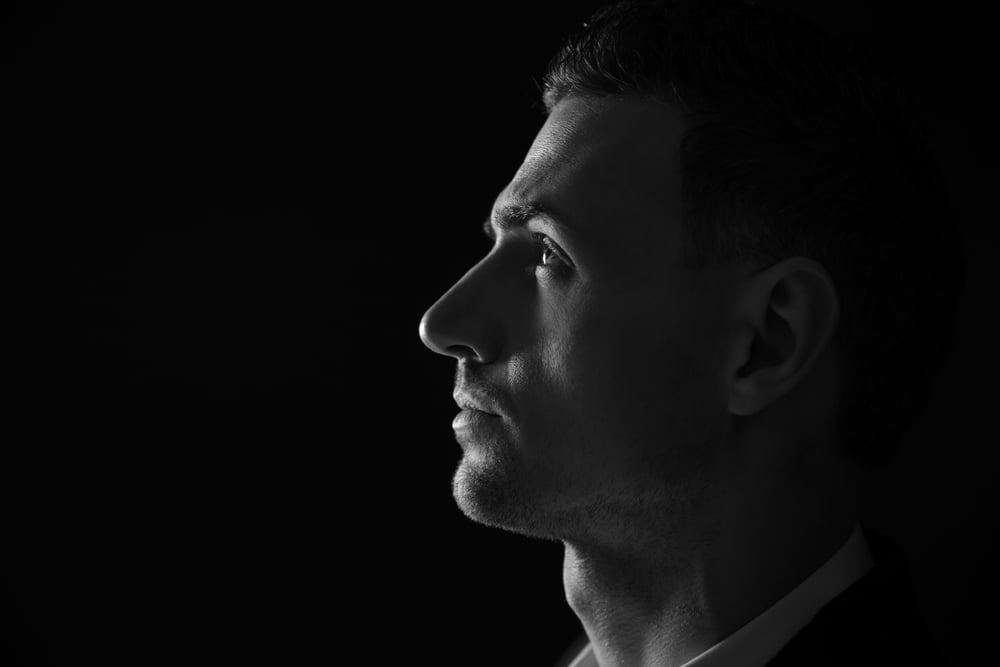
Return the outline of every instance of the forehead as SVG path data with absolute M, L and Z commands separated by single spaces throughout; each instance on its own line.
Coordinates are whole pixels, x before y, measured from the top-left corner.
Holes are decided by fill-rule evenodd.
M 606 97 L 602 98 L 568 97 L 555 106 L 530 147 L 522 164 L 497 201 L 497 207 L 509 204 L 539 204 L 552 211 L 583 236 L 602 242 L 609 242 L 625 233 L 640 238 L 679 239 L 680 191 L 678 153 L 684 127 L 680 114 L 667 104 L 639 98 Z

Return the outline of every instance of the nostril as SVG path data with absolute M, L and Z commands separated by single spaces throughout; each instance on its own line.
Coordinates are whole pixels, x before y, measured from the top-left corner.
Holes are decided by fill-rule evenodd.
M 448 346 L 445 352 L 449 355 L 462 360 L 482 361 L 476 352 L 472 347 L 465 345 L 454 344 Z

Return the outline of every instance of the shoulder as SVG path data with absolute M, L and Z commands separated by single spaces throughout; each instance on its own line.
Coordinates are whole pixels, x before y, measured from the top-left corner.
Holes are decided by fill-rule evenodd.
M 882 665 L 886 664 L 947 665 L 945 658 L 936 648 L 923 620 L 913 596 L 905 557 L 900 548 L 883 535 L 865 529 L 865 535 L 875 563 L 871 570 L 821 609 L 809 624 L 796 634 L 770 663 L 768 667 L 791 667 L 797 665 Z

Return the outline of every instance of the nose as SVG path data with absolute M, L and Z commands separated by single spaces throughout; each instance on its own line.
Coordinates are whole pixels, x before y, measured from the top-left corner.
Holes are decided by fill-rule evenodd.
M 461 360 L 489 363 L 495 356 L 500 333 L 494 310 L 496 305 L 490 295 L 489 276 L 487 272 L 487 258 L 471 269 L 425 312 L 419 324 L 419 334 L 422 341 L 432 351 Z

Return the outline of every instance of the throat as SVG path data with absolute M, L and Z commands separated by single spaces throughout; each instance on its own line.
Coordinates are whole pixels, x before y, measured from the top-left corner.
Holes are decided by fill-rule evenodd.
M 697 560 L 692 558 L 683 564 L 647 551 L 643 555 L 615 553 L 566 543 L 563 578 L 567 602 L 581 621 L 602 667 L 654 665 L 678 667 L 711 646 L 716 639 L 713 625 L 706 612 L 705 598 L 700 583 L 703 577 L 689 565 Z

